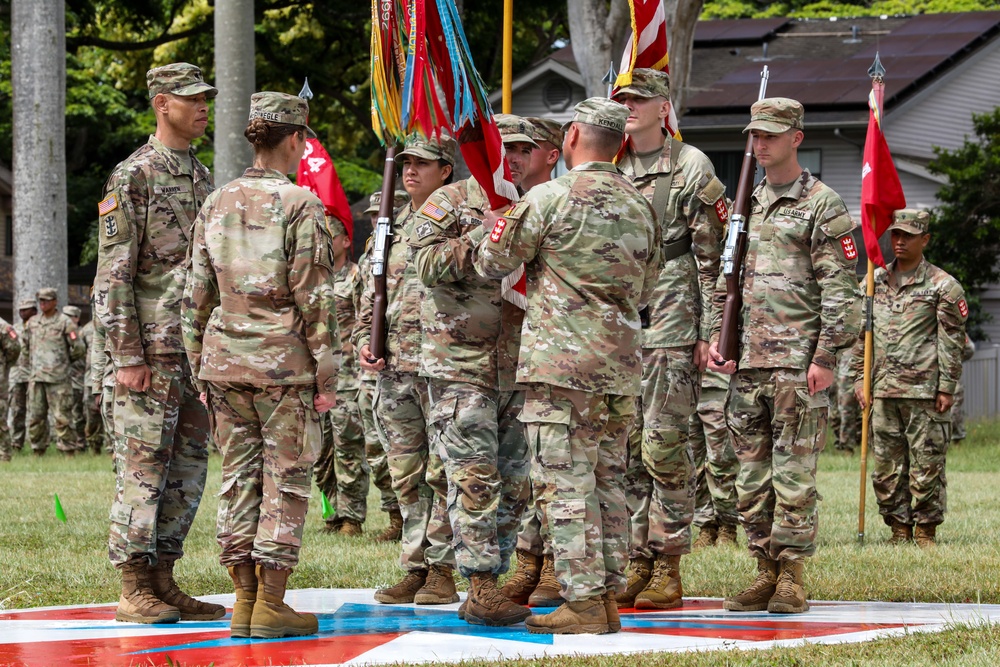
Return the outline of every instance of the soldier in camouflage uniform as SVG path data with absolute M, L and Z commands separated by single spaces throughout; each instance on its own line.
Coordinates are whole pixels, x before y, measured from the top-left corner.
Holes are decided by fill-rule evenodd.
M 8 370 L 12 367 L 19 357 L 21 352 L 21 340 L 14 326 L 0 318 L 0 405 L 4 418 L 0 423 L 0 462 L 9 462 L 12 457 L 12 451 L 10 433 L 6 417 L 8 410 Z
M 964 385 L 960 380 L 956 386 L 954 397 L 954 402 L 951 410 L 952 418 L 952 425 L 951 442 L 957 442 L 965 439 L 966 433 L 964 403 Z M 962 357 L 963 362 L 968 361 L 974 357 L 976 350 L 974 342 L 966 335 L 965 344 Z
M 796 613 L 808 610 L 802 578 L 804 559 L 814 554 L 817 528 L 816 462 L 826 443 L 829 403 L 827 391 L 834 378 L 837 351 L 857 341 L 861 321 L 855 276 L 857 252 L 851 233 L 855 227 L 841 198 L 798 164 L 797 151 L 804 137 L 802 104 L 789 98 L 767 98 L 752 105 L 750 125 L 754 153 L 766 176 L 751 195 L 746 258 L 742 268 L 742 323 L 739 359 L 727 361 L 717 352 L 722 310 L 726 295 L 725 276 L 720 276 L 716 291 L 711 356 L 720 372 L 733 374 L 725 413 L 741 468 L 737 480 L 738 507 L 752 556 L 758 560 L 758 574 L 751 586 L 723 603 L 727 610 Z
M 26 422 L 28 395 L 30 375 L 30 359 L 28 354 L 21 353 L 18 357 L 16 364 L 11 367 L 8 378 L 9 388 L 11 445 L 13 450 L 19 451 L 23 448 L 26 432 Z M 22 299 L 18 304 L 18 315 L 20 320 L 14 327 L 20 343 L 23 339 L 24 328 L 28 320 L 37 314 L 37 307 L 34 299 Z
M 30 363 L 29 441 L 34 455 L 42 456 L 48 447 L 47 425 L 50 415 L 54 426 L 58 449 L 70 457 L 81 447 L 79 439 L 73 430 L 71 422 L 72 398 L 72 388 L 69 369 L 72 363 L 84 356 L 85 348 L 76 326 L 69 318 L 57 311 L 56 305 L 57 291 L 53 288 L 42 288 L 37 295 L 41 312 L 26 323 L 22 340 L 22 353 L 28 355 Z
M 604 98 L 591 98 L 577 105 L 564 137 L 563 150 L 569 173 L 534 189 L 496 222 L 481 244 L 476 270 L 491 277 L 501 277 L 525 262 L 528 299 L 516 381 L 529 386 L 520 420 L 526 424 L 533 475 L 540 479 L 535 500 L 542 512 L 553 551 L 555 573 L 566 601 L 553 613 L 528 617 L 526 623 L 530 632 L 552 634 L 617 632 L 621 628 L 614 596 L 624 588 L 628 522 L 621 480 L 625 471 L 627 431 L 634 417 L 641 376 L 640 308 L 652 294 L 659 268 L 659 236 L 651 206 L 611 164 L 623 137 L 628 108 Z
M 861 433 L 861 411 L 853 390 L 855 382 L 851 369 L 852 363 L 852 348 L 847 348 L 838 353 L 835 382 L 831 387 L 831 403 L 836 402 L 836 410 L 831 405 L 831 428 L 836 438 L 835 448 L 846 455 L 853 455 L 855 448 L 860 445 Z
M 96 311 L 106 329 L 106 347 L 115 369 L 113 418 L 118 480 L 110 517 L 109 558 L 122 573 L 123 587 L 116 615 L 117 620 L 146 623 L 219 618 L 226 612 L 221 605 L 203 603 L 181 592 L 172 576 L 175 561 L 183 556 L 183 544 L 200 503 L 207 471 L 208 415 L 193 386 L 181 334 L 180 307 L 188 263 L 188 252 L 195 214 L 213 188 L 209 170 L 197 160 L 190 142 L 203 135 L 208 122 L 208 99 L 218 91 L 203 81 L 199 68 L 179 62 L 147 71 L 148 91 L 158 125 L 150 140 L 117 166 L 105 185 L 104 198 L 99 204 L 99 253 L 95 289 Z
M 286 175 L 297 167 L 306 146 L 308 106 L 304 99 L 277 92 L 254 93 L 245 134 L 254 148 L 254 163 L 241 177 L 210 194 L 198 215 L 193 232 L 191 271 L 184 292 L 182 323 L 187 353 L 198 389 L 208 399 L 213 417 L 213 435 L 223 455 L 217 535 L 222 552 L 220 562 L 228 568 L 238 596 L 231 623 L 231 636 L 267 638 L 316 634 L 318 627 L 315 615 L 296 613 L 283 602 L 288 577 L 297 564 L 310 492 L 312 468 L 321 447 L 319 414 L 333 407 L 342 353 L 336 315 L 332 240 L 326 228 L 323 203 L 312 193 L 291 183 Z
M 914 540 L 921 548 L 935 545 L 937 526 L 943 522 L 946 509 L 945 459 L 950 437 L 952 398 L 961 375 L 968 308 L 961 285 L 951 275 L 926 261 L 922 255 L 929 240 L 929 214 L 925 210 L 905 209 L 896 211 L 889 230 L 896 259 L 885 269 L 876 270 L 873 309 L 872 417 L 871 422 L 873 464 L 872 481 L 881 516 L 892 531 L 890 542 L 896 545 Z M 855 377 L 862 378 L 864 340 L 855 344 Z M 865 408 L 861 379 L 855 385 L 855 394 Z
M 116 454 L 112 435 L 114 433 L 113 422 L 114 393 L 115 381 L 114 364 L 110 362 L 109 356 L 106 350 L 106 330 L 100 319 L 96 317 L 91 322 L 93 326 L 93 336 L 88 354 L 89 360 L 89 368 L 87 382 L 92 396 L 93 406 L 97 413 L 97 424 L 88 423 L 88 438 L 92 438 L 91 443 L 94 453 L 98 453 L 102 449 L 109 454 Z
M 520 518 L 529 498 L 527 446 L 523 426 L 517 419 L 524 401 L 523 391 L 515 385 L 516 355 L 510 352 L 519 348 L 523 310 L 502 299 L 502 282 L 480 277 L 473 268 L 474 249 L 485 233 L 482 225 L 490 208 L 488 196 L 473 178 L 437 189 L 420 209 L 409 241 L 419 277 L 427 289 L 421 312 L 421 375 L 428 378 L 433 446 L 444 461 L 449 481 L 448 508 L 454 534 L 455 557 L 461 574 L 470 581 L 470 593 L 459 615 L 473 624 L 508 625 L 523 621 L 531 611 L 505 597 L 496 586 L 496 578 L 507 570 L 515 544 Z M 532 126 L 517 116 L 502 114 L 495 119 L 509 159 L 522 165 L 535 147 Z M 512 168 L 512 182 L 520 185 L 522 170 Z
M 335 514 L 325 520 L 324 530 L 348 536 L 360 536 L 367 513 L 367 495 L 369 483 L 369 467 L 366 459 L 365 440 L 358 401 L 360 386 L 356 359 L 351 340 L 356 318 L 356 304 L 361 288 L 361 277 L 358 265 L 349 259 L 353 236 L 353 221 L 348 225 L 328 215 L 325 222 L 331 234 L 334 254 L 334 291 L 339 332 L 340 331 L 343 361 L 338 376 L 336 405 L 320 419 L 324 422 L 324 430 L 330 429 L 329 441 L 324 433 L 323 448 L 315 469 L 317 486 L 326 494 L 335 510 Z
M 629 107 L 628 142 L 618 168 L 651 203 L 660 225 L 663 265 L 648 311 L 648 324 L 643 331 L 643 376 L 640 409 L 630 441 L 631 449 L 626 491 L 631 519 L 630 575 L 628 585 L 618 601 L 621 607 L 666 609 L 682 605 L 680 557 L 690 552 L 695 490 L 695 469 L 688 442 L 689 420 L 696 407 L 701 372 L 706 366 L 712 291 L 718 274 L 726 212 L 725 189 L 708 158 L 699 150 L 664 134 L 663 122 L 670 110 L 668 75 L 663 72 L 642 68 L 634 70 L 631 83 L 615 92 L 615 99 Z
M 453 534 L 447 511 L 448 482 L 440 454 L 431 447 L 430 402 L 426 378 L 419 377 L 422 336 L 420 312 L 427 293 L 417 274 L 412 249 L 404 242 L 414 232 L 416 214 L 433 191 L 450 182 L 458 144 L 449 136 L 427 140 L 413 136 L 396 158 L 403 164 L 401 180 L 412 201 L 398 212 L 392 227 L 393 240 L 385 260 L 387 303 L 385 319 L 385 358 L 374 359 L 369 348 L 375 280 L 366 274 L 354 343 L 363 369 L 379 372 L 373 407 L 377 431 L 387 454 L 390 473 L 403 519 L 400 565 L 406 574 L 399 583 L 376 591 L 375 600 L 386 603 L 446 604 L 459 600 L 453 577 L 455 558 L 452 544 Z
M 70 424 L 75 436 L 79 450 L 86 450 L 85 433 L 84 390 L 89 344 L 88 337 L 80 326 L 81 312 L 79 307 L 71 305 L 63 306 L 62 313 L 72 321 L 77 327 L 80 338 L 85 350 L 83 357 L 72 362 L 70 366 L 70 380 L 72 392 L 69 408 Z
M 725 404 L 729 386 L 729 377 L 707 369 L 702 375 L 700 395 L 696 412 L 692 415 L 689 435 L 696 472 L 696 504 L 693 522 L 700 530 L 694 549 L 712 546 L 735 546 L 739 517 L 736 508 L 737 497 L 735 484 L 739 466 L 725 419 Z

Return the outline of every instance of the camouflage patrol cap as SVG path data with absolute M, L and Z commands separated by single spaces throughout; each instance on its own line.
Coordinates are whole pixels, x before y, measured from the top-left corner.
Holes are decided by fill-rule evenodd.
M 23 299 L 18 302 L 18 310 L 33 309 L 37 309 L 37 305 L 35 299 Z
M 216 88 L 204 82 L 200 68 L 191 64 L 181 62 L 150 69 L 146 75 L 150 100 L 158 94 L 165 93 L 183 96 L 190 96 L 205 93 L 209 99 L 216 97 L 219 92 Z
M 626 121 L 630 113 L 628 107 L 609 99 L 600 97 L 593 97 L 577 104 L 574 108 L 574 115 L 570 121 L 563 125 L 564 132 L 570 123 L 580 123 L 598 126 L 624 134 Z
M 362 213 L 369 215 L 379 213 L 381 198 L 381 192 L 375 192 L 369 198 L 370 206 Z M 394 192 L 393 207 L 394 210 L 399 208 L 409 201 L 409 194 L 404 191 L 398 190 Z
M 775 134 L 783 133 L 791 129 L 804 129 L 804 110 L 801 103 L 793 99 L 777 97 L 763 99 L 754 103 L 751 108 L 751 122 L 744 128 L 744 133 L 754 129 Z
M 504 144 L 521 143 L 528 143 L 534 147 L 538 146 L 532 137 L 534 133 L 534 126 L 524 118 L 511 114 L 496 114 L 494 118 Z
M 63 307 L 62 312 L 65 316 L 79 318 L 82 314 L 80 308 L 76 306 L 71 305 L 67 305 Z
M 49 287 L 39 289 L 36 295 L 37 299 L 42 300 L 56 300 L 58 297 L 57 289 Z
M 249 120 L 260 118 L 266 121 L 290 125 L 303 126 L 310 137 L 315 138 L 317 134 L 308 126 L 309 108 L 307 100 L 296 96 L 284 93 L 271 91 L 255 92 L 251 97 Z
M 623 94 L 629 94 L 643 98 L 650 98 L 660 96 L 669 99 L 669 75 L 665 72 L 648 68 L 638 68 L 632 71 L 632 81 L 614 92 L 614 99 Z
M 534 128 L 534 137 L 535 141 L 545 141 L 560 149 L 562 145 L 564 134 L 561 125 L 557 122 L 548 118 L 532 117 L 525 117 L 525 120 L 529 122 Z
M 428 160 L 444 160 L 454 167 L 457 149 L 457 142 L 451 137 L 443 133 L 436 137 L 426 138 L 416 134 L 407 139 L 404 150 L 399 152 L 394 159 L 401 163 L 403 156 L 409 155 Z
M 921 209 L 901 209 L 894 212 L 892 225 L 887 229 L 890 231 L 896 229 L 912 234 L 923 235 L 929 232 L 930 215 L 928 211 Z

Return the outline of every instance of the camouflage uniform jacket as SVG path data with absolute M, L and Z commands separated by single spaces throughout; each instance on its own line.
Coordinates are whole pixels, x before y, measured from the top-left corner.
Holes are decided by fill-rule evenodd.
M 412 236 L 416 215 L 408 204 L 401 208 L 396 217 L 392 229 L 392 239 L 386 263 L 387 300 L 386 317 L 386 339 L 385 370 L 416 374 L 420 372 L 421 337 L 421 305 L 426 297 L 426 290 L 417 275 L 413 256 L 414 250 L 407 245 L 406 240 Z M 374 278 L 367 272 L 358 316 L 359 326 L 355 332 L 355 349 L 369 345 L 374 295 Z
M 26 322 L 20 322 L 12 326 L 17 337 L 18 346 L 21 351 L 17 358 L 16 363 L 11 366 L 9 370 L 8 381 L 10 385 L 21 383 L 26 383 L 30 382 L 31 363 L 29 354 L 23 351 L 24 330 Z
M 73 361 L 82 358 L 86 350 L 75 324 L 68 317 L 58 312 L 48 318 L 40 313 L 28 320 L 25 326 L 21 354 L 27 355 L 30 360 L 30 382 L 60 383 L 68 381 L 70 367 Z
M 490 208 L 486 194 L 474 179 L 470 179 L 441 188 L 433 193 L 418 213 L 410 245 L 416 249 L 415 260 L 418 275 L 428 290 L 422 305 L 421 321 L 423 336 L 421 363 L 421 375 L 437 379 L 464 382 L 495 389 L 500 387 L 500 366 L 502 361 L 505 371 L 505 390 L 512 390 L 517 357 L 510 358 L 509 343 L 512 338 L 519 344 L 520 317 L 514 322 L 502 318 L 511 312 L 504 309 L 500 281 L 481 277 L 475 271 L 473 260 L 476 246 L 484 236 L 483 221 Z
M 620 170 L 653 205 L 655 189 L 661 179 L 671 179 L 663 219 L 658 221 L 663 246 L 691 236 L 691 251 L 664 263 L 659 274 L 656 287 L 649 302 L 649 326 L 642 332 L 644 348 L 682 347 L 692 345 L 698 340 L 707 341 L 710 334 L 712 299 L 718 275 L 725 221 L 729 217 L 725 199 L 725 187 L 716 176 L 711 161 L 699 150 L 688 144 L 668 139 L 658 160 L 649 171 L 644 171 L 638 158 L 630 148 L 618 165 Z M 658 217 L 661 210 L 653 210 Z
M 782 368 L 806 370 L 811 362 L 834 371 L 837 351 L 854 343 L 862 325 L 856 278 L 857 250 L 850 232 L 855 228 L 841 197 L 805 170 L 778 201 L 768 202 L 768 190 L 762 180 L 752 195 L 748 232 L 748 248 L 743 268 L 741 350 L 739 366 L 743 368 Z M 720 275 L 715 294 L 713 339 L 717 340 L 726 293 L 724 276 Z
M 338 376 L 337 392 L 350 391 L 359 389 L 359 369 L 355 353 L 351 345 L 351 338 L 356 325 L 356 308 L 361 288 L 361 276 L 358 264 L 348 260 L 341 269 L 334 274 L 334 292 L 336 303 L 336 313 L 342 351 L 342 362 Z
M 371 278 L 370 248 L 366 248 L 359 260 L 358 265 L 359 269 L 358 274 L 359 285 L 354 295 L 355 321 L 350 340 L 356 341 L 366 333 L 362 331 L 361 317 L 362 303 L 365 288 Z M 363 368 L 357 363 L 359 380 L 361 381 L 376 382 L 379 373 Z M 353 351 L 354 361 L 357 362 L 358 349 L 356 346 Z M 370 329 L 370 311 L 369 313 L 369 331 Z
M 103 387 L 113 387 L 115 383 L 114 365 L 108 363 L 109 359 L 106 349 L 106 333 L 103 325 L 99 319 L 93 319 L 94 329 L 92 342 L 88 352 L 88 360 L 89 372 L 86 380 L 90 387 L 93 394 L 100 394 Z
M 8 372 L 20 357 L 21 351 L 21 338 L 14 326 L 0 318 L 0 354 L 0 373 L 2 373 L 0 380 L 9 380 L 12 385 L 13 381 L 9 379 Z M 6 411 L 1 417 L 6 420 Z
M 105 198 L 99 206 L 99 231 L 100 243 L 96 281 L 97 312 L 106 328 L 109 351 L 117 368 L 144 364 L 145 355 L 184 353 L 180 322 L 180 309 L 187 271 L 188 250 L 195 216 L 213 187 L 208 169 L 190 152 L 192 173 L 158 140 L 151 135 L 149 141 L 116 167 L 105 187 Z
M 937 393 L 954 394 L 962 372 L 962 358 L 966 340 L 965 327 L 968 311 L 961 284 L 944 271 L 923 259 L 911 279 L 901 285 L 889 281 L 890 274 L 881 268 L 876 271 L 873 308 L 874 346 L 872 373 L 872 397 L 879 398 L 935 399 Z M 865 341 L 861 337 L 856 344 L 852 364 L 853 377 L 862 378 Z M 890 272 L 895 266 L 894 260 L 889 266 Z
M 84 355 L 80 358 L 72 362 L 70 370 L 70 378 L 72 383 L 73 389 L 82 391 L 86 385 L 89 368 L 89 351 L 92 344 L 93 334 L 93 325 L 91 321 L 79 328 L 78 332 L 85 349 Z
M 197 216 L 194 232 L 191 267 L 184 293 L 182 320 L 187 356 L 200 392 L 208 381 L 237 382 L 260 386 L 314 383 L 320 393 L 334 393 L 342 356 L 334 296 L 331 240 L 326 230 L 324 209 L 319 199 L 306 189 L 293 185 L 283 173 L 249 167 L 241 177 L 212 193 Z
M 522 383 L 544 383 L 592 393 L 638 396 L 640 392 L 641 368 L 640 307 L 646 303 L 656 285 L 660 248 L 658 228 L 650 204 L 610 162 L 586 162 L 554 180 L 534 187 L 484 237 L 477 252 L 476 269 L 482 275 L 499 278 L 525 263 L 528 305 L 523 326 L 517 380 Z

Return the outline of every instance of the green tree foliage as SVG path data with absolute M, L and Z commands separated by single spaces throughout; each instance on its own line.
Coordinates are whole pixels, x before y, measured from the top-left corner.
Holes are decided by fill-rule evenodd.
M 980 325 L 989 318 L 981 310 L 976 292 L 987 285 L 1000 280 L 997 258 L 1000 254 L 1000 106 L 992 112 L 973 116 L 976 139 L 967 138 L 961 147 L 951 151 L 935 147 L 936 158 L 927 166 L 931 172 L 947 177 L 947 184 L 940 189 L 937 195 L 942 204 L 934 213 L 931 225 L 931 240 L 927 253 L 928 259 L 958 279 L 967 291 L 970 308 L 969 326 L 972 337 L 981 337 Z
M 875 2 L 824 0 L 793 0 L 786 2 L 771 3 L 752 0 L 710 0 L 705 3 L 702 19 L 765 18 L 783 16 L 794 18 L 819 18 L 894 15 L 906 15 L 961 12 L 997 9 L 1000 5 L 997 0 L 931 0 L 920 2 L 907 2 L 903 0 L 880 0 Z

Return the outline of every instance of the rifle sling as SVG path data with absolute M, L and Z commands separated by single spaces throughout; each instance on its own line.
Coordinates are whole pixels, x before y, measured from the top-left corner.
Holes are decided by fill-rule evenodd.
M 676 158 L 681 148 L 682 143 L 673 137 L 669 137 L 670 147 L 670 155 L 668 171 L 659 175 L 656 179 L 652 204 L 658 222 L 665 220 L 670 188 L 676 163 Z M 661 250 L 661 261 L 668 262 L 689 253 L 692 246 L 692 238 L 689 230 L 683 237 L 669 241 L 664 241 Z

